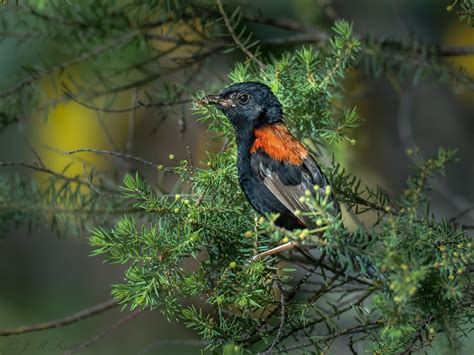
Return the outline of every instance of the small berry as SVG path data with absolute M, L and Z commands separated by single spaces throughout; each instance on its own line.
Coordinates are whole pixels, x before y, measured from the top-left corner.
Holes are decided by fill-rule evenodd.
M 303 230 L 299 235 L 299 237 L 302 241 L 303 240 L 307 237 L 308 233 L 308 230 L 307 229 Z
M 169 154 L 168 158 L 170 159 L 168 160 L 174 160 L 175 159 L 175 155 L 173 154 Z
M 329 195 L 331 192 L 331 186 L 327 185 L 329 186 L 326 186 L 325 193 L 327 195 Z

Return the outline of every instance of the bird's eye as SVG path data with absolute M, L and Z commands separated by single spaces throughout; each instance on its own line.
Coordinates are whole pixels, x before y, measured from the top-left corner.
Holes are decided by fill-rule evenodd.
M 241 94 L 238 98 L 240 104 L 244 105 L 248 103 L 249 99 L 249 95 L 247 94 Z

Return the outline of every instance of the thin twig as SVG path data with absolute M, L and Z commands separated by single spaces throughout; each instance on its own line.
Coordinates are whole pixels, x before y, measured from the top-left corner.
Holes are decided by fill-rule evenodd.
M 277 332 L 277 333 L 271 345 L 263 354 L 271 354 L 272 351 L 278 343 L 283 332 L 283 328 L 285 323 L 285 317 L 286 313 L 285 308 L 285 297 L 281 283 L 278 279 L 277 281 L 276 280 L 277 284 L 280 294 L 280 303 L 281 307 L 280 322 Z
M 46 167 L 42 167 L 32 163 L 29 163 L 21 161 L 14 161 L 1 162 L 0 160 L 0 167 L 16 166 L 23 167 L 40 172 L 52 175 L 67 181 L 74 182 L 84 185 L 88 185 L 86 184 L 88 183 L 76 177 L 68 177 L 62 174 L 56 172 Z
M 64 152 L 64 154 L 69 155 L 84 152 L 89 152 L 93 153 L 109 155 L 121 158 L 127 159 L 134 160 L 148 166 L 154 167 L 158 167 L 158 165 L 154 163 L 133 155 L 129 154 L 122 153 L 114 151 L 90 148 L 80 148 L 70 151 Z
M 318 339 L 319 342 L 328 342 L 345 335 L 350 335 L 363 332 L 370 330 L 376 329 L 382 326 L 382 323 L 377 320 L 371 322 L 367 324 L 363 324 L 359 325 L 336 332 L 327 336 L 323 338 Z M 314 343 L 307 343 L 303 344 L 298 344 L 294 346 L 281 349 L 279 349 L 281 353 L 286 353 L 292 350 L 300 349 L 305 347 L 314 346 Z
M 103 119 L 104 117 L 104 113 L 99 111 L 96 112 L 96 117 L 99 124 L 105 136 L 106 140 L 110 146 L 111 149 L 115 151 L 119 149 L 118 148 L 114 141 L 114 140 L 112 136 Z
M 126 145 L 126 153 L 130 155 L 133 151 L 133 142 L 135 126 L 136 116 L 136 109 L 132 110 L 129 117 L 128 126 Z M 138 88 L 135 88 L 134 93 L 132 100 L 132 106 L 136 106 L 138 101 Z
M 132 106 L 120 109 L 112 109 L 103 107 L 103 108 L 92 105 L 85 102 L 81 101 L 75 97 L 69 92 L 65 92 L 65 96 L 75 102 L 89 109 L 96 111 L 108 113 L 123 113 L 127 112 L 134 111 L 141 108 L 147 108 L 156 107 L 154 108 L 186 104 L 193 101 L 190 99 L 176 100 L 167 102 L 145 103 L 139 100 Z
M 468 46 L 451 47 L 441 46 L 438 51 L 441 56 L 459 56 L 470 55 L 474 54 L 474 45 L 466 45 Z
M 282 340 L 285 339 L 294 334 L 296 334 L 306 328 L 313 327 L 319 323 L 326 322 L 331 319 L 339 316 L 353 309 L 354 306 L 358 306 L 362 304 L 375 290 L 369 290 L 361 296 L 359 298 L 357 301 L 352 303 L 345 307 L 339 309 L 332 314 L 328 314 L 323 317 L 312 320 L 307 322 L 303 325 L 292 329 L 286 334 L 281 337 Z M 333 339 L 343 335 L 351 334 L 351 332 L 339 332 L 327 337 L 327 340 Z
M 49 69 L 45 69 L 37 74 L 32 76 L 28 79 L 18 82 L 12 87 L 0 93 L 0 98 L 8 96 L 17 92 L 23 88 L 32 84 L 36 81 L 43 77 L 65 69 L 70 66 L 84 61 L 101 54 L 111 49 L 126 45 L 128 43 L 136 37 L 141 34 L 141 31 L 136 30 L 128 32 L 122 37 L 115 38 L 112 42 L 97 47 L 88 52 L 83 53 L 77 57 L 59 64 Z
M 261 69 L 265 68 L 265 64 L 258 59 L 240 40 L 238 36 L 237 36 L 223 7 L 221 0 L 216 0 L 217 5 L 222 16 L 225 24 L 229 32 L 229 33 L 233 40 L 242 51 L 245 54 L 251 59 L 257 63 L 257 64 L 260 68 Z
M 351 352 L 353 355 L 357 355 L 358 354 L 354 347 L 353 336 L 353 334 L 350 334 L 349 338 L 348 347 Z
M 55 328 L 67 325 L 77 322 L 81 320 L 104 312 L 113 308 L 117 306 L 117 301 L 113 300 L 108 300 L 108 301 L 80 311 L 74 314 L 61 319 L 25 326 L 20 327 L 16 328 L 12 328 L 0 329 L 0 336 L 6 336 L 22 334 L 27 333 L 49 329 Z
M 263 40 L 260 42 L 262 45 L 275 46 L 283 46 L 288 45 L 288 46 L 300 44 L 311 43 L 321 43 L 326 41 L 327 39 L 326 37 L 322 37 L 320 33 L 303 33 L 297 34 L 291 36 L 279 37 L 270 38 Z
M 90 174 L 87 172 L 86 165 L 85 163 L 82 164 L 83 172 L 84 176 L 87 182 L 90 189 L 100 195 L 113 199 L 123 199 L 124 197 L 123 195 L 117 194 L 113 194 L 102 191 L 95 185 L 94 184 L 92 180 L 93 178 L 93 173 L 95 169 L 95 167 L 92 168 Z
M 464 216 L 472 211 L 474 211 L 474 206 L 472 206 L 462 211 L 457 215 L 453 217 L 448 221 L 450 222 L 454 222 L 458 220 Z
M 117 321 L 117 322 L 94 337 L 85 341 L 72 349 L 64 353 L 64 355 L 69 355 L 78 352 L 100 340 L 112 331 L 128 321 L 134 318 L 142 313 L 142 309 L 138 309 Z
M 265 18 L 250 16 L 244 16 L 243 19 L 250 22 L 276 27 L 290 31 L 299 32 L 306 35 L 302 36 L 292 36 L 277 38 L 271 38 L 261 42 L 262 44 L 269 45 L 289 45 L 296 44 L 320 42 L 329 40 L 331 37 L 329 33 L 312 26 L 307 26 L 300 23 L 300 22 L 285 18 Z M 474 45 L 468 45 L 464 46 L 452 47 L 444 46 L 440 46 L 437 51 L 439 56 L 446 57 L 470 55 L 474 55 Z
M 296 21 L 286 18 L 268 18 L 249 16 L 244 16 L 243 19 L 247 21 L 260 24 L 267 25 L 291 31 L 305 33 L 319 34 L 321 38 L 326 40 L 330 38 L 330 35 L 326 32 L 318 29 L 312 26 L 306 26 L 300 22 Z

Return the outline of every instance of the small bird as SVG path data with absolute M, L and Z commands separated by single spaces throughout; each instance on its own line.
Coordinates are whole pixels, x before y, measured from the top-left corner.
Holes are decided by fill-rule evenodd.
M 302 213 L 311 211 L 309 206 L 300 200 L 309 191 L 316 195 L 314 187 L 319 186 L 318 191 L 331 191 L 328 200 L 335 215 L 341 212 L 332 190 L 327 188 L 330 184 L 315 159 L 304 145 L 292 135 L 285 124 L 281 104 L 268 86 L 258 82 L 243 82 L 231 85 L 216 95 L 207 95 L 198 102 L 203 105 L 214 105 L 225 114 L 232 124 L 235 130 L 237 146 L 237 163 L 239 182 L 242 189 L 249 202 L 259 214 L 278 213 L 279 215 L 275 222 L 279 226 L 289 230 L 309 228 L 315 228 L 315 224 L 306 216 Z M 255 256 L 254 260 L 295 247 L 296 243 L 290 242 Z M 297 210 L 303 212 L 294 214 Z

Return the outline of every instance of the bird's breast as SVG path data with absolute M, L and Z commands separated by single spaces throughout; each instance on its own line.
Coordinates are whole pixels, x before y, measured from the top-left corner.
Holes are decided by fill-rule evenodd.
M 273 124 L 270 124 L 254 129 L 253 133 L 255 138 L 249 152 L 253 154 L 260 149 L 264 151 L 270 158 L 279 161 L 283 161 L 295 165 L 301 165 L 303 161 L 308 155 L 308 151 L 289 131 L 283 123 L 277 123 Z

